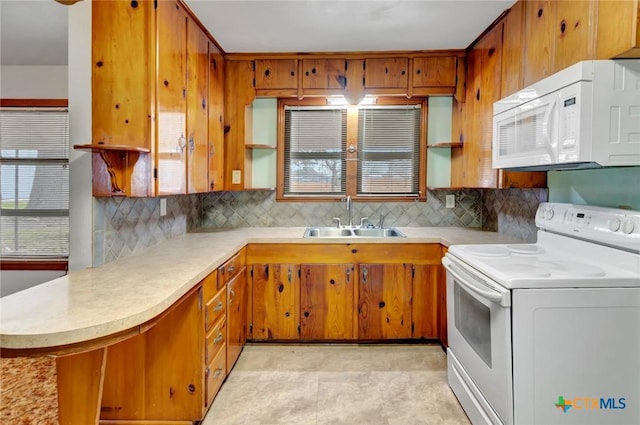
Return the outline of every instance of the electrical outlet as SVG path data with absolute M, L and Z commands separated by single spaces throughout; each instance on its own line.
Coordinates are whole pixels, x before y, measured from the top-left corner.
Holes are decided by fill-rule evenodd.
M 232 170 L 232 184 L 241 184 L 241 171 L 239 170 Z
M 167 212 L 167 202 L 166 198 L 160 198 L 160 216 L 165 216 Z
M 455 195 L 451 194 L 450 195 L 446 195 L 446 200 L 445 207 L 450 209 L 455 208 Z

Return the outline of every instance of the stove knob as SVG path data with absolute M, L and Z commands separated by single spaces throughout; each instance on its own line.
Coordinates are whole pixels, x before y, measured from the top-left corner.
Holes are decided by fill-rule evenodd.
M 609 220 L 608 226 L 610 231 L 614 232 L 618 231 L 620 228 L 621 224 L 621 220 L 619 218 L 616 218 Z
M 552 209 L 548 209 L 544 211 L 544 219 L 549 220 L 550 220 L 553 218 L 554 214 L 554 210 Z
M 634 231 L 635 225 L 635 224 L 632 219 L 631 219 L 624 221 L 622 224 L 622 231 L 626 234 L 630 234 Z

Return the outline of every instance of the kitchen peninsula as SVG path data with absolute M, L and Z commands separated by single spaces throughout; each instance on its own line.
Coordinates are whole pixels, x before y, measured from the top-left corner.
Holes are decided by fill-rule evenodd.
M 233 309 L 229 308 L 226 322 L 216 316 L 223 303 L 216 301 L 220 295 L 233 296 L 234 291 L 222 291 L 224 282 L 231 288 L 234 272 L 241 274 L 243 269 L 232 264 L 225 270 L 220 267 L 252 247 L 295 244 L 295 250 L 303 254 L 304 246 L 332 245 L 327 256 L 336 245 L 361 246 L 376 244 L 382 249 L 392 244 L 443 247 L 456 243 L 502 243 L 514 241 L 513 237 L 465 228 L 435 227 L 431 228 L 401 228 L 408 238 L 367 238 L 366 244 L 359 240 L 339 238 L 317 239 L 302 237 L 304 228 L 249 228 L 188 234 L 150 248 L 141 253 L 95 268 L 71 272 L 66 276 L 0 299 L 2 330 L 0 334 L 2 357 L 57 356 L 58 393 L 61 424 L 98 423 L 99 418 L 108 419 L 113 412 L 105 403 L 106 399 L 117 398 L 117 376 L 125 386 L 127 378 L 110 361 L 115 363 L 130 350 L 136 353 L 139 338 L 163 331 L 162 337 L 171 336 L 177 343 L 196 341 L 196 354 L 181 361 L 197 363 L 193 369 L 200 372 L 189 377 L 193 384 L 174 387 L 171 382 L 159 383 L 170 389 L 165 393 L 180 407 L 155 414 L 154 419 L 189 421 L 201 418 L 233 364 L 211 370 L 207 365 L 216 363 L 209 351 L 216 340 L 223 339 L 225 325 L 231 330 L 230 320 Z M 143 345 L 146 355 L 129 357 L 131 363 L 144 369 L 150 359 L 169 357 L 169 361 L 176 361 L 174 353 L 167 353 L 171 344 L 155 346 L 148 337 Z M 238 262 L 238 266 L 260 261 L 257 255 L 254 261 L 249 255 Z M 251 303 L 252 295 L 249 281 L 248 296 L 236 303 Z M 84 388 L 85 399 L 78 398 L 78 388 Z M 252 309 L 244 305 L 242 310 L 251 313 Z M 233 345 L 227 340 L 227 354 Z M 198 408 L 183 408 L 192 403 Z M 182 408 L 177 418 L 171 415 Z M 439 268 L 439 255 L 434 261 Z M 148 419 L 141 416 L 127 419 Z

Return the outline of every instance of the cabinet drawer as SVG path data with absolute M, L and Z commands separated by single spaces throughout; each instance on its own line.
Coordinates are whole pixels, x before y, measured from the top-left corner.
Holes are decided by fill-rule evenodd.
M 217 283 L 218 282 L 217 273 L 215 270 L 202 280 L 203 292 L 203 298 L 206 303 L 212 299 L 216 294 L 219 290 Z
M 220 349 L 224 347 L 226 340 L 226 320 L 222 320 L 218 322 L 218 323 L 206 337 L 205 346 L 205 364 L 210 364 L 218 353 Z
M 225 378 L 226 364 L 226 351 L 224 346 L 215 357 L 213 361 L 208 365 L 205 371 L 206 391 L 206 396 L 207 406 L 210 405 L 222 384 Z
M 245 260 L 244 249 L 236 254 L 221 266 L 218 269 L 218 289 L 222 288 L 226 283 L 238 274 L 243 268 L 245 264 Z
M 227 305 L 226 300 L 226 290 L 221 290 L 216 296 L 206 303 L 205 310 L 205 331 L 209 331 L 212 327 L 219 319 L 219 318 L 224 316 L 226 312 Z

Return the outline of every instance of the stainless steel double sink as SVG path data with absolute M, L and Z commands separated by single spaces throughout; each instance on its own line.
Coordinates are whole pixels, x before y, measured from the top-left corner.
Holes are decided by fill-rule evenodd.
M 303 237 L 324 238 L 362 237 L 376 237 L 380 238 L 399 237 L 405 237 L 407 236 L 397 229 L 392 227 L 386 228 L 368 228 L 364 227 L 348 228 L 326 227 L 307 227 L 303 236 Z

